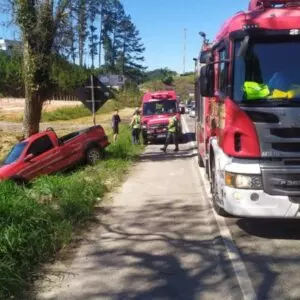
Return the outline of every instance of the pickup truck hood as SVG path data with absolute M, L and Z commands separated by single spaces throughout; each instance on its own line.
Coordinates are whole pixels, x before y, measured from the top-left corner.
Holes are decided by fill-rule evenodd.
M 0 180 L 4 178 L 7 178 L 10 173 L 14 167 L 15 163 L 10 163 L 12 164 L 2 165 L 0 167 Z

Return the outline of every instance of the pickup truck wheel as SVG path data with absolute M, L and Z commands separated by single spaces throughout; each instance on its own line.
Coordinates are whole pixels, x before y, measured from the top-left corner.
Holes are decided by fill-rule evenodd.
M 217 178 L 215 167 L 215 164 L 213 160 L 212 164 L 211 169 L 212 180 L 211 178 L 211 185 L 212 199 L 213 207 L 217 214 L 224 217 L 229 216 L 229 215 L 223 208 L 219 206 L 218 202 L 219 199 Z
M 21 186 L 26 185 L 28 184 L 28 180 L 26 180 L 26 179 L 22 177 L 17 176 L 15 177 L 10 178 L 11 182 L 12 181 L 17 185 Z
M 97 162 L 98 161 L 102 158 L 102 154 L 100 149 L 95 147 L 91 148 L 86 151 L 86 160 L 87 164 L 91 165 L 95 165 Z

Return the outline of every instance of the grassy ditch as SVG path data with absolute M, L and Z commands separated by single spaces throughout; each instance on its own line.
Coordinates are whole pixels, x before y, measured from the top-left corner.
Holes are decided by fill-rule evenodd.
M 72 233 L 75 226 L 85 221 L 91 216 L 94 206 L 100 201 L 104 194 L 120 183 L 132 163 L 142 151 L 143 147 L 131 145 L 129 131 L 124 125 L 120 131 L 120 137 L 117 144 L 110 145 L 107 150 L 107 158 L 94 167 L 84 167 L 69 173 L 58 175 L 42 177 L 33 182 L 31 186 L 27 188 L 18 186 L 10 182 L 0 182 L 0 299 L 7 299 L 11 297 L 22 298 L 22 291 L 28 287 L 39 264 L 46 261 L 60 249 L 66 246 L 72 240 Z

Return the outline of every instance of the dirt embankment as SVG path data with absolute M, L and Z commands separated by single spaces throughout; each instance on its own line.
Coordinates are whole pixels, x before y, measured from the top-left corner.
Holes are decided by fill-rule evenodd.
M 9 114 L 11 120 L 15 115 L 17 120 L 19 115 L 23 113 L 24 107 L 24 99 L 4 98 L 0 98 L 0 158 L 6 155 L 13 144 L 17 142 L 22 133 L 22 122 L 13 122 L 1 121 L 1 117 L 8 116 Z M 87 116 L 82 118 L 64 121 L 42 122 L 40 125 L 40 130 L 44 130 L 49 127 L 53 127 L 59 136 L 88 127 L 93 125 L 92 116 Z M 70 101 L 52 101 L 44 103 L 43 111 L 53 111 L 59 108 L 80 105 L 82 102 Z M 108 113 L 102 113 L 96 116 L 96 123 L 102 125 L 108 134 L 110 131 L 112 111 Z M 119 111 L 123 123 L 128 123 L 133 112 L 133 108 L 126 108 Z

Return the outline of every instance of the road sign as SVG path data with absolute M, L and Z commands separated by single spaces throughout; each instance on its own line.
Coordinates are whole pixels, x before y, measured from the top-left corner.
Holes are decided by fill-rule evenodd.
M 101 82 L 106 85 L 109 86 L 123 86 L 126 80 L 125 76 L 124 75 L 106 74 L 102 74 L 104 75 L 99 75 L 99 77 L 98 77 L 100 81 Z
M 75 91 L 75 94 L 84 105 L 93 113 L 93 117 L 94 123 L 95 125 L 95 114 L 112 95 L 110 91 L 104 84 L 100 82 L 96 76 L 92 75 L 91 76 L 86 82 L 83 87 L 81 87 Z

